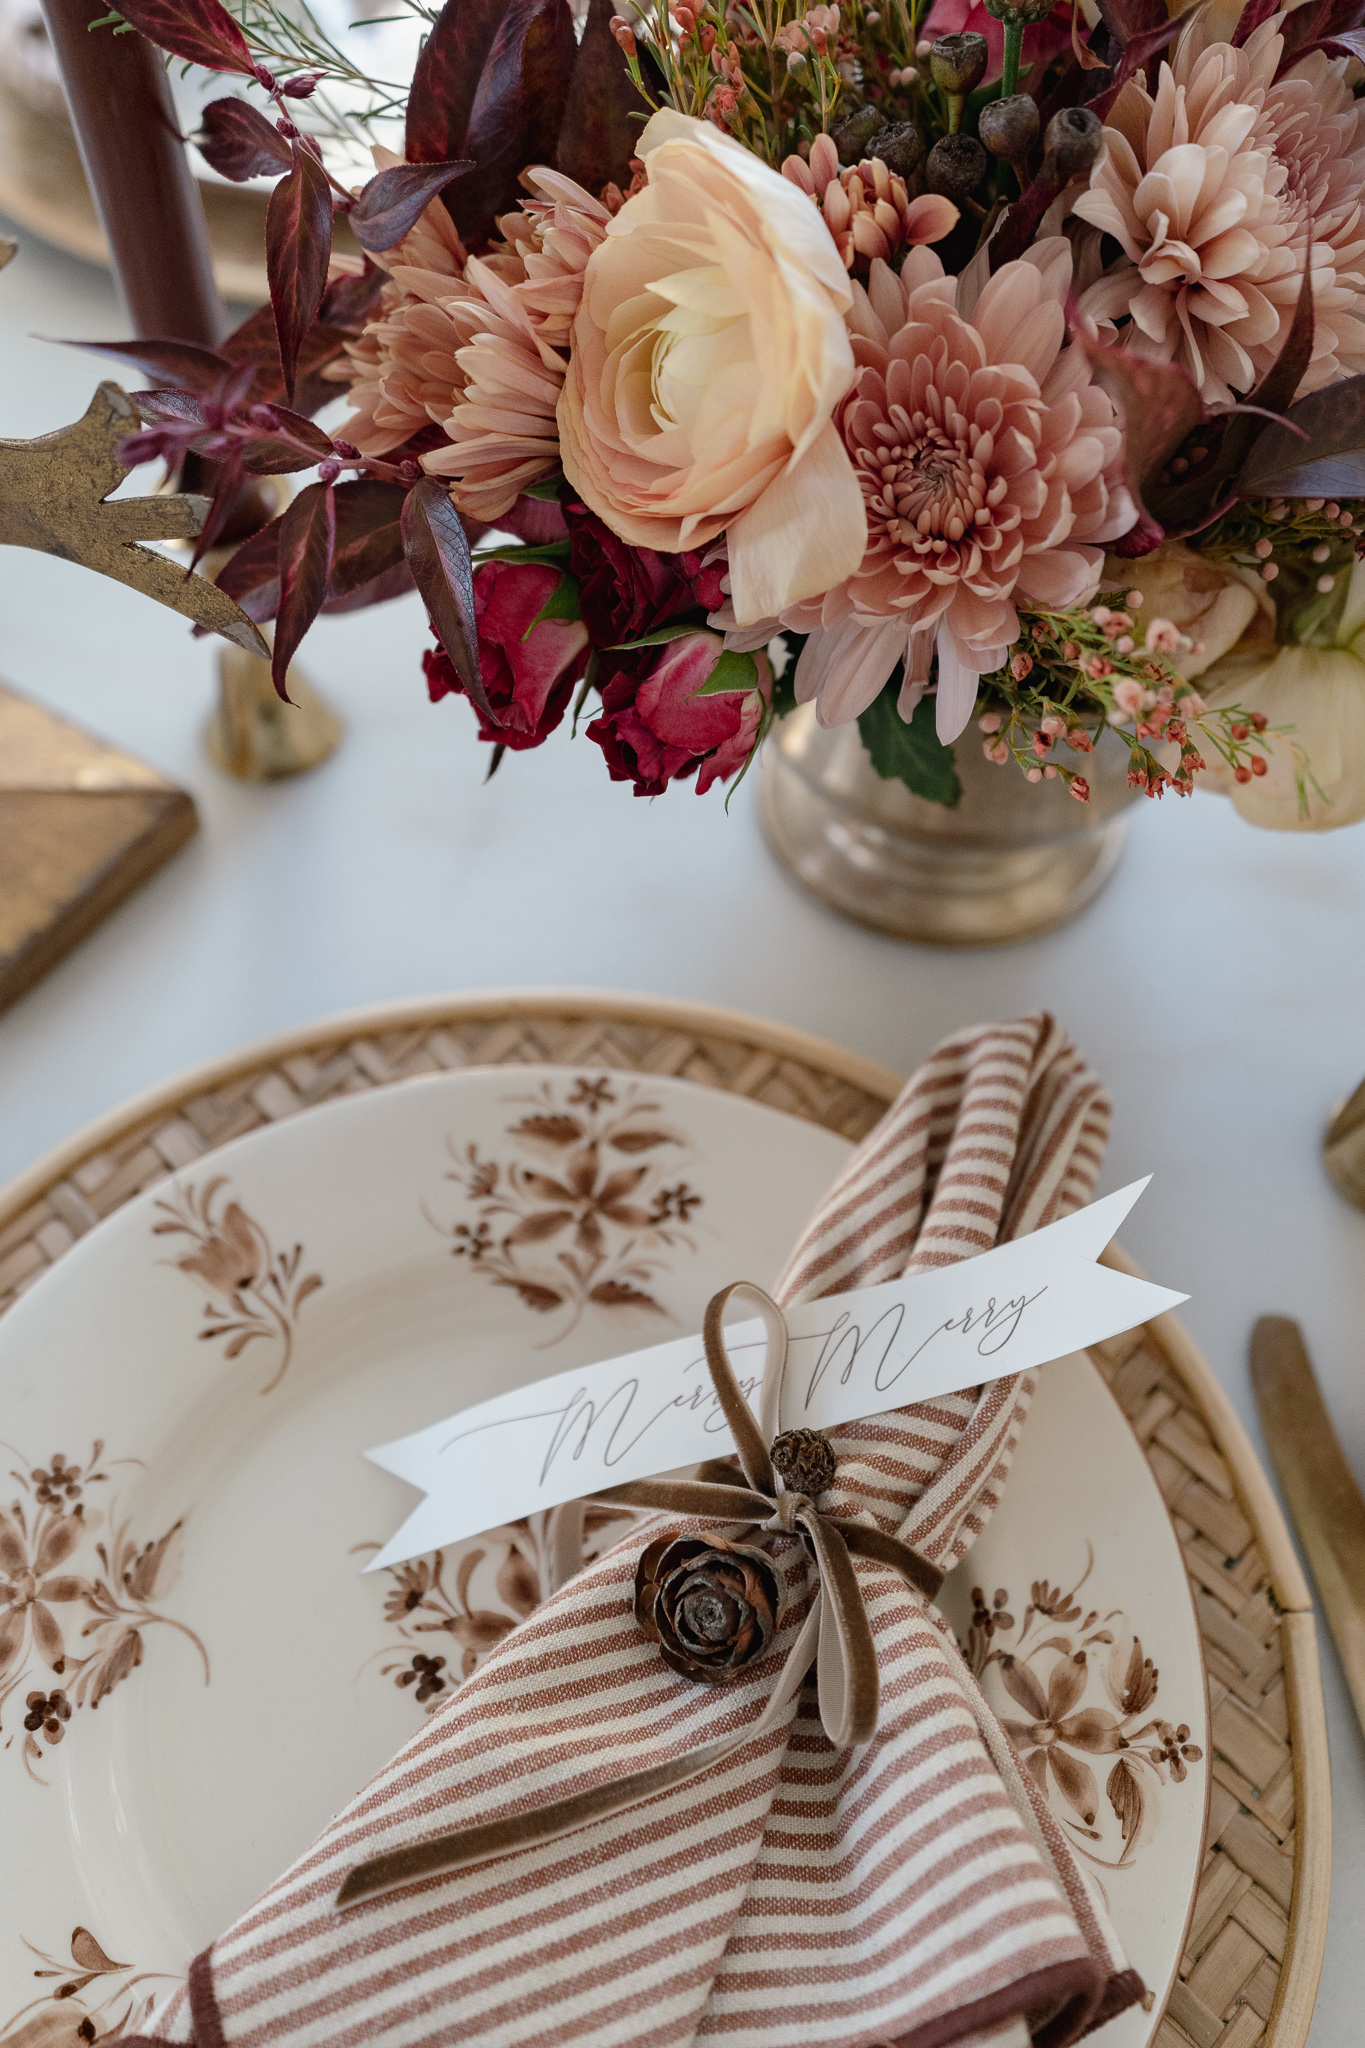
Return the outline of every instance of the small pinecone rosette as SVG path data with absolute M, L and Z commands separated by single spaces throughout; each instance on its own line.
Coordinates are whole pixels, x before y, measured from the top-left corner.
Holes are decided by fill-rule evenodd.
M 729 1683 L 766 1653 L 778 1629 L 783 1585 L 774 1559 L 761 1549 L 715 1537 L 669 1534 L 646 1547 L 637 1566 L 635 1616 L 672 1670 L 701 1683 Z
M 836 1456 L 827 1439 L 820 1432 L 807 1428 L 796 1428 L 780 1433 L 773 1441 L 770 1453 L 773 1465 L 788 1491 L 807 1495 L 812 1501 L 834 1484 L 837 1468 Z

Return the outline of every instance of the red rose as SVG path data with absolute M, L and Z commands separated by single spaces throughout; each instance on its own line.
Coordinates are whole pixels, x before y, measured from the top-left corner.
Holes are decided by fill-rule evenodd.
M 614 647 L 691 612 L 718 610 L 724 599 L 721 587 L 724 559 L 704 568 L 700 553 L 665 554 L 626 543 L 584 506 L 574 501 L 563 508 L 572 546 L 571 566 L 580 583 L 582 614 L 595 647 Z
M 483 686 L 502 723 L 494 726 L 479 712 L 479 738 L 518 751 L 540 745 L 561 721 L 575 684 L 587 666 L 588 631 L 579 619 L 544 619 L 532 625 L 559 584 L 560 572 L 550 565 L 493 561 L 481 565 L 472 578 Z M 439 647 L 424 654 L 423 665 L 433 703 L 449 693 L 463 693 L 463 685 L 443 650 Z
M 636 795 L 657 795 L 672 781 L 697 773 L 697 794 L 702 794 L 717 780 L 724 781 L 741 769 L 754 748 L 772 688 L 771 670 L 765 653 L 729 659 L 752 663 L 752 681 L 716 695 L 699 695 L 725 651 L 721 635 L 700 629 L 655 648 L 640 649 L 617 657 L 615 669 L 602 680 L 602 714 L 587 727 L 588 736 L 602 748 L 612 779 L 633 781 Z

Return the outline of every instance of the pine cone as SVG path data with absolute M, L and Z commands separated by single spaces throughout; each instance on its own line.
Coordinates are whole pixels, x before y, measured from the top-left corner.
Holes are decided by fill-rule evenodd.
M 665 1662 L 677 1673 L 701 1682 L 719 1684 L 731 1681 L 766 1652 L 776 1633 L 781 1603 L 781 1579 L 773 1559 L 766 1551 L 719 1538 L 670 1534 L 647 1546 L 637 1566 L 635 1612 L 642 1629 L 658 1644 Z
M 832 1447 L 822 1433 L 806 1428 L 798 1428 L 780 1433 L 773 1441 L 770 1454 L 773 1464 L 790 1491 L 807 1494 L 812 1500 L 833 1485 L 837 1468 L 837 1461 Z
M 841 170 L 836 145 L 826 134 L 813 142 L 808 163 L 793 155 L 783 162 L 782 173 L 816 199 L 847 270 L 865 279 L 876 257 L 892 263 L 906 247 L 940 240 L 957 224 L 958 209 L 935 194 L 911 199 L 904 179 L 879 158 L 870 157 Z

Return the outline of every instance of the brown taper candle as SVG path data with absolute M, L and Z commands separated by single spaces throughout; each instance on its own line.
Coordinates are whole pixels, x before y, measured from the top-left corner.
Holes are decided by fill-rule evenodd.
M 223 310 L 214 281 L 202 205 L 180 135 L 162 55 L 135 32 L 116 34 L 108 27 L 90 32 L 88 24 L 102 12 L 97 0 L 42 0 L 43 10 L 61 74 L 86 175 L 110 251 L 113 266 L 137 337 L 174 337 L 213 347 L 224 331 Z

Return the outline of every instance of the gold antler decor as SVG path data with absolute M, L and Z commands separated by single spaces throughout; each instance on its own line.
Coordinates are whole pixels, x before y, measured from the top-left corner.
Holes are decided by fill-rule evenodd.
M 191 540 L 200 530 L 210 504 L 204 497 L 170 493 L 111 501 L 111 494 L 129 473 L 118 450 L 141 422 L 135 401 L 113 382 L 101 382 L 84 416 L 66 428 L 29 440 L 0 440 L 0 543 L 31 548 L 85 566 L 134 588 L 251 653 L 269 659 L 269 646 L 245 612 L 213 583 L 140 543 L 152 540 Z

